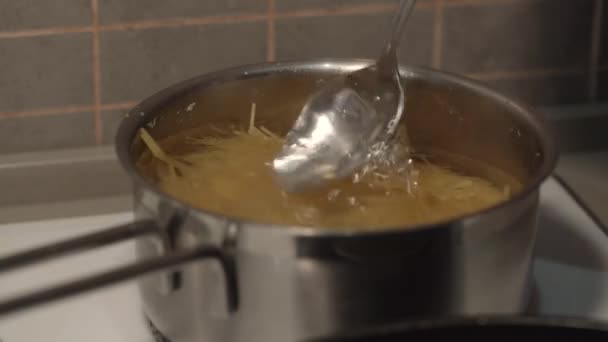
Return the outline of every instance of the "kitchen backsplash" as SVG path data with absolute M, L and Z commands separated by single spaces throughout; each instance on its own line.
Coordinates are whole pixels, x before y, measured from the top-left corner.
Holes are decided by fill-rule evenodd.
M 0 0 L 0 154 L 106 144 L 112 144 L 117 125 L 127 110 L 142 98 L 170 84 L 206 72 L 240 64 L 278 60 L 306 59 L 320 57 L 355 57 L 374 58 L 378 52 L 397 1 L 365 0 L 20 0 Z M 401 50 L 402 63 L 428 66 L 470 76 L 532 105 L 549 105 L 583 103 L 608 99 L 608 18 L 608 4 L 602 4 L 603 0 L 419 0 Z

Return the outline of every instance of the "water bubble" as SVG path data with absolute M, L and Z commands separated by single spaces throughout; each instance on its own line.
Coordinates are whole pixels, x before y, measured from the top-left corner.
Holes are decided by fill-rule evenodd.
M 521 137 L 522 135 L 521 131 L 517 127 L 513 127 L 510 129 L 510 133 L 517 136 L 517 137 Z
M 334 189 L 330 191 L 329 190 L 328 196 L 328 200 L 333 202 L 334 201 L 337 199 L 340 194 L 340 190 L 338 189 Z
M 156 117 L 148 123 L 147 122 L 147 126 L 150 128 L 154 128 L 155 127 L 157 122 L 157 118 Z
M 358 202 L 356 198 L 354 196 L 350 196 L 349 198 L 348 196 L 348 203 L 352 206 L 356 206 Z

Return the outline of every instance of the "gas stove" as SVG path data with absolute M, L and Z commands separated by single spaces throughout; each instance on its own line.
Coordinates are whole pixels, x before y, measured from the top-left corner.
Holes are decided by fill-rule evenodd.
M 543 315 L 576 316 L 608 320 L 608 237 L 601 227 L 556 179 L 551 178 L 542 185 L 539 231 L 536 253 L 534 277 L 536 289 L 530 313 Z M 40 341 L 55 342 L 108 342 L 154 342 L 155 338 L 142 313 L 137 288 L 133 283 L 124 283 L 5 317 L 0 318 L 0 342 Z M 127 242 L 84 254 L 77 258 L 66 258 L 33 267 L 25 271 L 2 276 L 0 291 L 3 297 L 109 268 L 134 260 L 134 250 L 132 242 Z M 56 240 L 99 230 L 112 225 L 127 222 L 133 219 L 132 213 L 125 213 L 0 225 L 0 255 L 6 255 L 21 249 Z

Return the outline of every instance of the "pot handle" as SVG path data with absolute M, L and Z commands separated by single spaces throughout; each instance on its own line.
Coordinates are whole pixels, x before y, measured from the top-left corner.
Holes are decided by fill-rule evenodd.
M 0 316 L 38 305 L 61 299 L 84 292 L 131 279 L 152 272 L 205 258 L 215 258 L 221 263 L 225 278 L 228 312 L 234 312 L 238 305 L 236 272 L 233 260 L 223 252 L 221 248 L 210 246 L 200 246 L 171 252 L 165 255 L 133 263 L 72 281 L 35 291 L 31 293 L 10 298 L 0 300 Z M 121 225 L 98 232 L 31 249 L 0 259 L 0 274 L 23 268 L 29 265 L 46 261 L 63 256 L 93 249 L 145 235 L 159 235 L 160 230 L 154 221 L 137 221 L 132 223 Z

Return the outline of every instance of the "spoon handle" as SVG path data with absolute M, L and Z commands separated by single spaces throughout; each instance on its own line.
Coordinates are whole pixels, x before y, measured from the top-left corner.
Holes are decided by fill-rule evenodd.
M 389 60 L 394 59 L 396 64 L 396 52 L 410 15 L 415 7 L 416 0 L 401 0 L 398 11 L 393 20 L 392 26 L 392 30 L 391 35 L 386 43 L 383 53 L 381 56 L 380 60 Z

